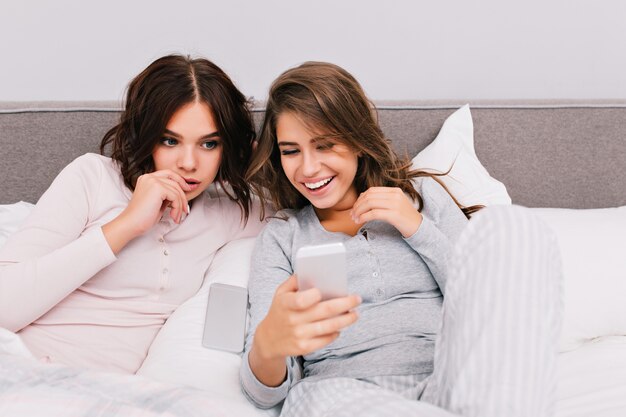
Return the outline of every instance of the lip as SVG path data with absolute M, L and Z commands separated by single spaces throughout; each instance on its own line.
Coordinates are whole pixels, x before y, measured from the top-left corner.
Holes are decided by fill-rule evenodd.
M 190 188 L 190 190 L 188 191 L 193 191 L 197 189 L 201 184 L 201 182 L 194 178 L 183 178 L 187 184 Z
M 305 185 L 305 183 L 313 183 L 328 179 L 334 177 L 334 175 L 328 175 L 328 176 L 313 178 L 308 178 L 298 181 L 303 185 Z
M 312 196 L 319 196 L 325 194 L 331 188 L 334 183 L 334 179 L 336 176 L 337 175 L 328 176 L 316 178 L 311 178 L 301 182 L 302 186 L 306 192 L 308 194 Z M 304 183 L 313 183 L 328 179 L 332 178 L 333 180 L 328 183 L 320 189 L 312 190 L 307 187 Z

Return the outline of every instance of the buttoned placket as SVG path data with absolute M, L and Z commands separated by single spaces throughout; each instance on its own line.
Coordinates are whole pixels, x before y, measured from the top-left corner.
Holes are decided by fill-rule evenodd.
M 166 235 L 172 228 L 173 223 L 166 218 L 166 214 L 165 212 L 157 228 L 157 238 L 159 245 L 159 252 L 160 250 L 159 258 L 160 262 L 159 275 L 157 282 L 156 290 L 161 294 L 168 287 L 170 272 L 170 249 L 166 239 Z
M 380 266 L 377 259 L 374 255 L 372 249 L 370 241 L 375 240 L 375 236 L 371 230 L 361 229 L 359 232 L 359 240 L 366 246 L 367 250 L 367 255 L 372 271 L 371 275 L 373 279 L 374 290 L 375 298 L 381 299 L 385 296 L 384 285 L 380 271 Z

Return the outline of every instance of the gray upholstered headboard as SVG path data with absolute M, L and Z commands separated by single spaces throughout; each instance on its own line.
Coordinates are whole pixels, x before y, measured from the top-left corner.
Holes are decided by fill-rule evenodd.
M 587 208 L 626 205 L 626 101 L 610 102 L 490 102 L 470 101 L 475 129 L 475 145 L 478 156 L 491 174 L 505 184 L 515 203 L 532 207 L 554 207 Z M 0 205 L 22 200 L 35 202 L 64 165 L 85 152 L 97 152 L 99 143 L 106 130 L 114 125 L 119 115 L 119 104 L 111 102 L 0 102 Z M 400 154 L 411 156 L 424 147 L 435 137 L 446 117 L 465 102 L 434 102 L 382 103 L 378 104 L 381 126 Z M 262 116 L 260 110 L 255 112 L 257 123 Z

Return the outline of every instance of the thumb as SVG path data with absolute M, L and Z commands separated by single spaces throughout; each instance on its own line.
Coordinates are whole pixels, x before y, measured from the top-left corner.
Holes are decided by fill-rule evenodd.
M 291 292 L 295 292 L 298 290 L 298 286 L 297 281 L 295 274 L 290 276 L 287 280 L 280 284 L 276 291 L 276 294 L 282 294 Z

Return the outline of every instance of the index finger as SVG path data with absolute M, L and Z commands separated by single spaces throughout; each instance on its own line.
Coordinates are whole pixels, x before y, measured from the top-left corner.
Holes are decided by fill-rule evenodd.
M 307 310 L 321 302 L 321 292 L 316 288 L 311 288 L 306 290 L 296 292 L 286 299 L 286 305 L 289 309 L 294 310 L 300 311 Z
M 391 192 L 395 192 L 399 189 L 398 187 L 384 186 L 372 186 L 374 187 L 369 187 L 368 190 L 376 191 Z
M 155 171 L 153 174 L 158 177 L 171 180 L 178 184 L 183 190 L 190 191 L 190 187 L 182 176 L 175 172 L 168 169 L 164 169 L 166 170 Z
M 359 195 L 353 206 L 353 213 L 357 207 L 362 204 L 363 200 L 376 196 L 388 196 L 391 194 L 402 193 L 401 189 L 397 187 L 371 187 Z

